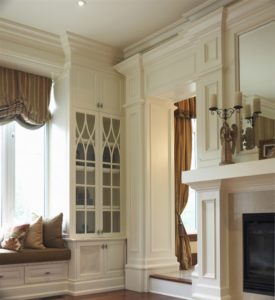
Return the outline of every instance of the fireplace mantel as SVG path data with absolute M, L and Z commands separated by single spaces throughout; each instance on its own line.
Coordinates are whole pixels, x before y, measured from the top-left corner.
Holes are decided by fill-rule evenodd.
M 197 191 L 197 218 L 198 222 L 197 226 L 198 236 L 198 262 L 192 275 L 193 279 L 192 286 L 192 299 L 201 300 L 234 300 L 230 289 L 229 280 L 229 237 L 228 214 L 229 194 L 241 192 L 250 192 L 275 190 L 275 159 L 262 160 L 239 163 L 228 165 L 208 167 L 190 171 L 182 172 L 182 182 L 189 185 Z M 242 299 L 241 295 L 238 299 Z
M 243 177 L 247 177 L 263 175 L 275 174 L 275 158 L 271 159 L 252 161 L 239 163 L 220 166 L 215 166 L 209 167 L 188 171 L 182 172 L 182 183 L 185 183 L 189 185 L 195 184 L 201 182 L 205 182 L 209 181 L 231 179 L 235 179 Z

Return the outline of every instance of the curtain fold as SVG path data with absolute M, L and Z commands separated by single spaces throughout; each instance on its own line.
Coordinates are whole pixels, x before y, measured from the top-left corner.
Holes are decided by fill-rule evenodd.
M 189 238 L 182 222 L 181 215 L 187 203 L 189 189 L 187 185 L 181 183 L 181 171 L 190 170 L 191 165 L 192 145 L 192 118 L 196 118 L 196 97 L 181 101 L 176 104 L 177 108 L 174 113 L 175 137 L 175 187 L 175 243 L 176 255 L 181 269 L 188 269 L 192 264 L 192 258 Z
M 50 118 L 49 106 L 51 86 L 52 84 L 51 79 L 45 77 L 24 72 L 3 67 L 0 66 L 0 123 L 6 123 L 13 120 L 16 120 L 24 126 L 34 128 L 43 126 Z

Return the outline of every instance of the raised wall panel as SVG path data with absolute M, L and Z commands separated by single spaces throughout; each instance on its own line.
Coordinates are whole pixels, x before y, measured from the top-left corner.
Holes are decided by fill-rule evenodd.
M 216 113 L 212 114 L 209 110 L 211 94 L 217 94 L 219 108 L 223 107 L 222 100 L 222 73 L 220 69 L 216 71 L 212 72 L 206 76 L 203 76 L 197 83 L 197 124 L 198 132 L 197 130 L 198 158 L 198 168 L 203 167 L 215 164 L 217 164 L 219 160 L 218 159 L 220 155 L 219 151 L 220 147 L 220 141 L 219 136 L 221 121 L 219 117 Z
M 171 208 L 170 201 L 172 201 L 173 197 L 170 193 L 169 183 L 170 169 L 169 151 L 170 147 L 170 134 L 174 132 L 170 130 L 170 116 L 167 107 L 151 104 L 150 107 L 150 135 L 151 139 L 150 156 L 150 160 L 151 174 L 150 172 L 151 205 L 150 209 L 151 213 L 151 251 L 153 252 L 170 251 L 172 239 L 171 236 L 171 216 L 169 212 Z
M 215 265 L 216 256 L 215 258 L 216 253 L 215 249 L 216 245 L 216 223 L 215 225 L 216 219 L 215 207 L 216 199 L 203 199 L 201 204 L 202 206 L 201 210 L 202 216 L 201 214 L 202 220 L 202 254 L 203 258 L 202 265 L 202 276 L 209 278 L 215 278 L 216 274 L 216 263 Z
M 218 31 L 216 32 L 211 34 L 201 39 L 200 42 L 198 50 L 198 59 L 197 64 L 198 62 L 198 71 L 199 73 L 206 72 L 209 70 L 219 66 L 222 62 L 221 55 L 221 37 Z
M 127 113 L 127 125 L 126 129 L 127 145 L 126 154 L 127 164 L 126 162 L 127 169 L 126 173 L 127 179 L 127 213 L 128 230 L 127 234 L 128 240 L 128 251 L 134 252 L 138 252 L 140 246 L 139 242 L 140 230 L 139 232 L 140 224 L 140 195 L 141 191 L 139 189 L 140 184 L 138 184 L 142 178 L 139 172 L 140 166 L 140 162 L 138 158 L 139 156 L 140 158 L 139 147 L 136 146 L 140 144 L 140 132 L 139 113 L 138 109 L 134 108 Z
M 219 148 L 219 141 L 217 137 L 219 134 L 219 119 L 216 113 L 211 114 L 207 108 L 211 107 L 210 106 L 210 100 L 211 94 L 217 93 L 218 88 L 218 84 L 219 83 L 215 82 L 205 86 L 205 90 L 204 94 L 205 98 L 205 126 L 205 130 L 204 134 L 205 138 L 205 150 L 209 152 L 210 151 L 217 151 Z

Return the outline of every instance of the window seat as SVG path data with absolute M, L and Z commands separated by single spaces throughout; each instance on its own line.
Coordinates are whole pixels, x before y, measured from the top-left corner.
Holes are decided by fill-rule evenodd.
M 43 262 L 52 261 L 58 261 L 69 260 L 71 256 L 71 252 L 69 249 L 65 248 L 52 248 L 38 249 L 40 250 L 34 249 L 24 249 L 20 252 L 13 251 L 0 248 L 0 265 L 16 264 L 25 263 Z

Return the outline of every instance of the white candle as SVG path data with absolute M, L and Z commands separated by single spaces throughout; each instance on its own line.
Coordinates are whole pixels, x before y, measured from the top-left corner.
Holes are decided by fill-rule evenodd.
M 234 107 L 242 107 L 242 93 L 239 91 L 238 90 L 235 94 L 235 98 Z
M 250 118 L 251 116 L 251 106 L 248 104 L 246 104 L 245 107 L 245 118 Z
M 253 101 L 253 112 L 256 113 L 260 113 L 261 111 L 261 107 L 260 98 L 254 98 Z
M 217 108 L 217 94 L 211 94 L 210 97 L 210 108 Z

